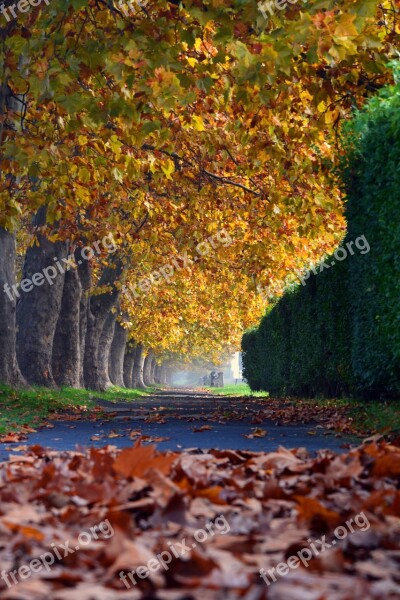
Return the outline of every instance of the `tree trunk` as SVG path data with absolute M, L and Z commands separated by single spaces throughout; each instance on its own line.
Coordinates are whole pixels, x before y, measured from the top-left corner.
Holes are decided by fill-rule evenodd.
M 110 354 L 110 363 L 109 367 L 110 377 L 112 384 L 119 387 L 125 387 L 124 378 L 124 360 L 128 334 L 127 330 L 117 321 L 115 324 L 115 329 Z M 132 374 L 133 364 L 130 373 Z
M 89 296 L 91 285 L 91 278 L 92 272 L 90 262 L 84 259 L 81 254 L 82 248 L 77 248 L 75 251 L 75 259 L 80 280 L 81 286 L 81 292 L 79 314 L 79 328 L 80 350 L 79 381 L 79 388 L 85 388 L 83 364 L 84 365 L 85 348 L 87 327 L 89 300 Z
M 168 370 L 167 366 L 163 365 L 161 365 L 160 370 L 160 374 L 159 376 L 160 382 L 163 386 L 164 385 L 168 384 Z
M 50 387 L 57 387 L 52 372 L 52 357 L 53 341 L 60 312 L 65 278 L 63 260 L 67 257 L 68 243 L 64 242 L 53 243 L 43 236 L 38 235 L 38 244 L 27 249 L 23 270 L 23 279 L 20 285 L 24 284 L 28 291 L 17 290 L 18 301 L 17 306 L 17 358 L 22 373 L 29 383 Z M 34 219 L 34 225 L 39 226 L 45 224 L 46 210 L 42 207 Z M 36 279 L 36 284 L 32 284 L 32 278 Z
M 109 358 L 114 335 L 117 314 L 110 311 L 106 318 L 102 333 L 100 338 L 100 342 L 98 355 L 99 361 L 99 386 L 103 389 L 107 389 L 112 386 L 109 374 Z
M 132 381 L 132 387 L 136 389 L 143 389 L 146 387 L 143 380 L 144 351 L 143 344 L 137 344 L 135 351 L 135 355 L 133 368 Z
M 167 367 L 166 372 L 166 384 L 168 385 L 172 385 L 173 370 L 172 367 Z
M 0 338 L 1 342 L 0 347 L 0 381 L 8 385 L 13 386 L 23 385 L 25 383 L 18 367 L 16 355 L 16 306 L 15 297 L 12 290 L 12 286 L 15 285 L 15 261 L 16 257 L 15 240 L 15 236 L 0 227 Z
M 53 376 L 57 385 L 76 388 L 80 387 L 80 376 L 81 354 L 80 343 L 80 306 L 82 289 L 80 279 L 77 270 L 72 269 L 66 272 L 60 313 L 53 342 L 52 363 Z
M 132 379 L 133 371 L 135 356 L 135 350 L 136 350 L 134 346 L 128 346 L 127 344 L 126 348 L 124 360 L 124 384 L 126 388 L 131 389 L 133 388 Z
M 151 351 L 152 350 L 150 350 L 145 358 L 144 362 L 143 373 L 143 379 L 145 386 L 149 386 L 153 385 L 152 374 L 152 367 L 153 355 Z
M 100 347 L 100 341 L 107 317 L 111 310 L 118 305 L 120 293 L 114 286 L 115 282 L 122 273 L 123 268 L 120 260 L 113 254 L 114 265 L 107 266 L 104 270 L 99 282 L 99 287 L 106 286 L 111 287 L 111 291 L 105 292 L 97 295 L 91 296 L 89 300 L 84 361 L 84 374 L 85 386 L 90 389 L 98 391 L 104 391 L 104 366 L 100 361 L 99 351 Z
M 152 384 L 153 386 L 156 382 L 156 370 L 157 364 L 156 359 L 153 354 L 151 366 L 151 378 Z
M 156 363 L 154 375 L 154 380 L 156 384 L 161 384 L 161 365 L 157 364 Z

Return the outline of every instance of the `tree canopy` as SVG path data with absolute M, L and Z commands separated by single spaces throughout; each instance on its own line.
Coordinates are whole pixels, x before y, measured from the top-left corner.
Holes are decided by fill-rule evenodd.
M 117 309 L 134 340 L 163 353 L 198 357 L 206 352 L 216 358 L 227 346 L 236 347 L 242 330 L 258 320 L 264 307 L 256 286 L 276 286 L 292 271 L 332 250 L 343 236 L 345 227 L 340 190 L 331 172 L 337 157 L 341 124 L 366 98 L 393 79 L 388 63 L 398 52 L 397 4 L 367 0 L 315 1 L 290 5 L 265 20 L 254 1 L 190 0 L 180 4 L 153 0 L 128 14 L 109 0 L 60 0 L 32 8 L 8 23 L 3 17 L 0 28 L 2 88 L 0 100 L 1 183 L 0 226 L 9 231 L 26 231 L 27 218 L 44 206 L 47 222 L 23 234 L 24 243 L 33 243 L 40 233 L 52 242 L 91 243 L 112 232 L 118 248 L 114 255 L 94 258 L 95 296 L 115 290 L 122 296 Z M 176 272 L 171 280 L 154 285 L 137 299 L 122 291 L 182 253 L 200 259 Z M 206 256 L 196 254 L 196 246 L 223 229 L 232 238 L 231 245 L 216 245 Z M 102 281 L 103 269 L 117 260 L 121 266 L 113 281 Z

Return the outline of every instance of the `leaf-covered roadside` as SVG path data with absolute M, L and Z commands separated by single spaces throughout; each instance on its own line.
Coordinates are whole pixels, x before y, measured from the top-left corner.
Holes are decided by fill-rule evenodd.
M 24 439 L 24 436 L 38 427 L 48 422 L 48 419 L 57 418 L 57 414 L 65 420 L 67 414 L 86 419 L 96 417 L 95 404 L 94 400 L 99 398 L 111 401 L 120 400 L 133 400 L 147 395 L 153 389 L 145 390 L 130 390 L 114 387 L 106 392 L 95 392 L 90 390 L 67 388 L 57 390 L 35 387 L 24 389 L 13 389 L 8 386 L 0 385 L 0 442 L 9 442 Z
M 265 425 L 270 430 L 272 420 L 277 425 L 310 424 L 310 436 L 323 427 L 327 433 L 339 437 L 344 433 L 364 437 L 380 433 L 390 440 L 400 435 L 400 407 L 394 403 L 376 402 L 360 403 L 354 400 L 338 399 L 303 399 L 224 396 L 224 400 L 229 400 L 229 408 L 222 402 L 215 405 L 210 413 L 199 406 L 198 416 L 186 415 L 161 399 L 162 406 L 153 405 L 150 410 L 141 405 L 140 398 L 144 399 L 154 393 L 154 388 L 143 390 L 125 390 L 115 387 L 103 393 L 86 390 L 64 389 L 57 391 L 40 388 L 15 391 L 0 385 L 0 443 L 8 443 L 26 440 L 29 433 L 40 427 L 53 427 L 51 421 L 62 420 L 80 421 L 113 419 L 117 414 L 105 414 L 100 406 L 95 405 L 95 400 L 119 401 L 132 402 L 132 408 L 136 405 L 146 423 L 156 423 L 165 424 L 171 419 L 208 422 L 207 428 L 214 423 L 226 423 L 251 417 L 251 424 L 257 427 Z M 127 435 L 117 423 L 118 437 Z M 135 429 L 141 434 L 139 425 Z
M 203 419 L 207 416 L 207 420 L 211 422 L 226 423 L 227 421 L 242 420 L 250 416 L 254 425 L 261 425 L 266 421 L 273 421 L 277 425 L 311 424 L 311 433 L 314 426 L 325 429 L 339 437 L 343 434 L 350 434 L 365 437 L 377 434 L 383 435 L 388 439 L 392 439 L 400 435 L 400 405 L 394 403 L 379 401 L 359 402 L 353 399 L 334 399 L 278 398 L 250 396 L 240 396 L 219 394 L 231 403 L 228 411 L 223 404 L 216 404 L 215 409 L 210 415 L 200 414 Z M 173 415 L 171 412 L 170 417 L 174 416 L 179 419 L 186 419 L 180 414 Z M 168 415 L 163 413 L 164 423 Z
M 290 451 L 283 448 L 268 454 L 243 451 L 220 451 L 158 454 L 152 446 L 137 446 L 118 452 L 114 447 L 86 452 L 49 453 L 36 446 L 24 457 L 12 457 L 0 466 L 0 568 L 10 571 L 51 549 L 51 544 L 70 540 L 73 548 L 80 532 L 108 518 L 115 533 L 109 540 L 99 539 L 54 564 L 50 572 L 39 573 L 9 589 L 0 581 L 1 597 L 5 599 L 108 600 L 146 597 L 208 599 L 221 597 L 254 599 L 295 600 L 333 598 L 340 600 L 354 598 L 391 600 L 399 597 L 400 515 L 400 448 L 398 443 L 368 444 L 341 456 L 324 450 L 313 459 L 302 449 Z M 322 535 L 331 536 L 334 529 L 362 511 L 371 525 L 367 531 L 356 531 L 310 562 L 308 570 L 301 566 L 267 588 L 259 575 L 260 568 L 270 569 Z M 130 590 L 125 589 L 118 575 L 121 570 L 126 572 L 145 564 L 151 556 L 169 549 L 168 542 L 192 544 L 195 531 L 222 515 L 229 524 L 229 534 L 211 537 L 182 558 L 175 558 L 165 571 L 153 573 Z
M 331 431 L 336 431 L 337 435 L 346 434 L 352 434 L 364 437 L 377 434 L 382 434 L 388 439 L 392 439 L 400 435 L 400 405 L 394 402 L 376 401 L 361 402 L 354 399 L 310 399 L 288 398 L 280 399 L 272 398 L 267 401 L 270 417 L 280 424 L 315 423 Z

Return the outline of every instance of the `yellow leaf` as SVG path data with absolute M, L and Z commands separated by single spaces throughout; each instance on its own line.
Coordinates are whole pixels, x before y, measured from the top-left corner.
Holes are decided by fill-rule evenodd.
M 205 129 L 204 123 L 202 117 L 200 116 L 193 116 L 193 120 L 192 118 L 194 128 L 198 131 L 204 131 Z
M 85 167 L 81 167 L 83 168 L 79 168 L 78 173 L 79 178 L 82 183 L 88 183 L 90 180 L 90 174 L 89 170 Z
M 353 24 L 353 22 L 355 15 L 344 14 L 341 18 L 339 23 L 336 28 L 334 34 L 337 37 L 343 37 L 356 36 L 359 34 Z
M 162 169 L 163 173 L 166 175 L 167 179 L 170 179 L 171 181 L 172 177 L 171 176 L 175 169 L 174 164 L 172 160 L 169 159 L 163 164 Z

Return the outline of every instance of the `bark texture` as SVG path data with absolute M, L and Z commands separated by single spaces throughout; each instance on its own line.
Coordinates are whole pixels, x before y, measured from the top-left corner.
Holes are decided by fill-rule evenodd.
M 144 349 L 142 344 L 137 344 L 135 351 L 135 355 L 133 368 L 132 379 L 132 388 L 143 389 L 146 387 L 144 383 L 143 377 L 144 355 Z
M 85 387 L 98 391 L 104 391 L 106 388 L 105 384 L 108 378 L 105 373 L 105 367 L 104 362 L 99 355 L 100 345 L 100 341 L 107 317 L 114 307 L 115 309 L 118 304 L 120 293 L 115 287 L 115 283 L 122 273 L 123 268 L 120 260 L 114 255 L 110 265 L 104 269 L 99 282 L 99 286 L 109 286 L 112 290 L 96 295 L 90 297 L 89 302 L 87 316 L 87 324 L 84 361 L 84 373 Z
M 152 366 L 153 360 L 154 358 L 152 353 L 151 350 L 150 350 L 145 358 L 144 362 L 143 373 L 143 378 L 144 384 L 145 386 L 149 386 L 153 385 L 154 382 L 152 378 Z
M 52 372 L 52 356 L 53 342 L 62 302 L 65 275 L 62 271 L 68 251 L 68 242 L 53 243 L 43 236 L 38 235 L 38 245 L 28 248 L 25 258 L 21 286 L 26 279 L 31 281 L 34 276 L 38 284 L 25 285 L 25 292 L 18 288 L 17 317 L 17 358 L 22 373 L 28 382 L 37 385 L 51 387 L 57 387 Z M 45 221 L 45 209 L 40 209 L 34 220 L 34 225 L 43 225 Z
M 167 370 L 165 366 L 163 365 L 161 365 L 160 374 L 160 383 L 164 385 L 167 384 Z
M 90 262 L 84 259 L 81 254 L 81 248 L 77 248 L 75 252 L 75 260 L 78 267 L 78 271 L 81 287 L 81 292 L 79 314 L 79 329 L 80 351 L 79 380 L 79 387 L 84 388 L 85 386 L 83 365 L 84 365 L 85 348 L 87 327 L 89 300 L 89 294 L 90 292 L 92 275 Z
M 153 358 L 151 368 L 151 379 L 153 383 L 153 385 L 156 384 L 156 372 L 157 364 L 156 359 L 153 355 Z
M 109 361 L 112 343 L 113 342 L 116 320 L 117 316 L 115 312 L 108 312 L 100 339 L 98 355 L 99 363 L 99 385 L 102 389 L 106 389 L 112 386 L 112 383 L 109 374 Z
M 124 360 L 124 384 L 126 388 L 131 389 L 133 388 L 132 379 L 133 371 L 135 356 L 135 347 L 130 345 L 131 346 L 126 346 L 126 350 Z
M 154 380 L 156 384 L 161 384 L 161 365 L 157 364 L 155 365 L 154 376 Z
M 25 383 L 18 367 L 16 355 L 16 301 L 11 288 L 15 283 L 15 261 L 16 257 L 15 236 L 0 227 L 0 341 L 0 380 L 1 382 L 14 387 Z
M 52 364 L 52 368 L 53 376 L 57 385 L 78 388 L 80 385 L 80 371 L 81 359 L 80 336 L 80 306 L 82 289 L 80 279 L 78 273 L 74 268 L 66 272 L 65 277 L 61 307 L 53 343 Z
M 124 360 L 128 335 L 127 331 L 118 320 L 115 324 L 114 335 L 111 347 L 110 355 L 109 368 L 110 378 L 113 385 L 121 387 L 125 387 L 124 376 Z M 132 375 L 132 368 L 131 373 Z
M 172 375 L 172 372 L 168 365 L 161 365 L 159 373 L 159 379 L 161 384 L 165 385 L 170 384 Z

